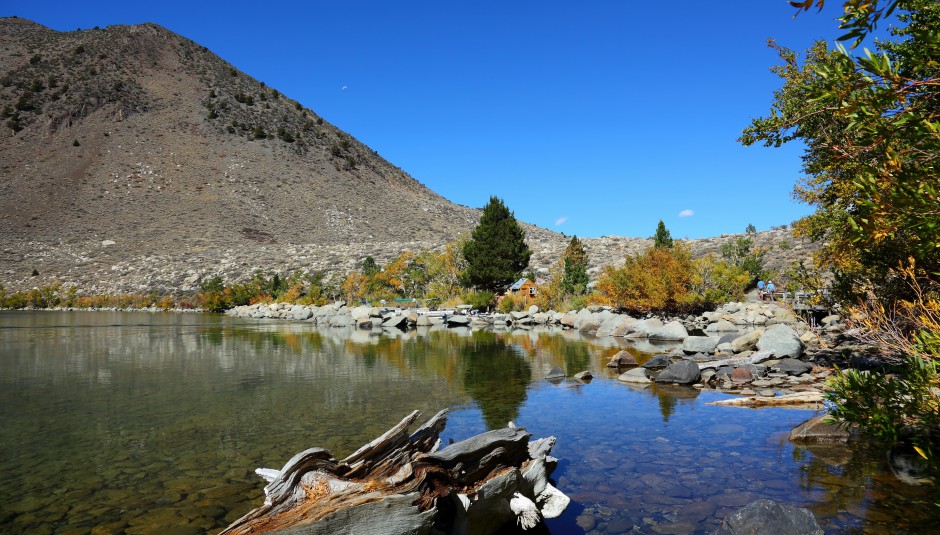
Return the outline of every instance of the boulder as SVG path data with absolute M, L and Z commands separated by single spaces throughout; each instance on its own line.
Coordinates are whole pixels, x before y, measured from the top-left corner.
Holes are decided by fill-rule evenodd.
M 446 318 L 446 323 L 450 326 L 458 326 L 469 325 L 472 319 L 468 316 L 462 315 L 451 315 Z
M 563 315 L 559 321 L 563 326 L 568 327 L 573 327 L 577 318 L 576 314 L 570 313 Z
M 622 374 L 618 378 L 619 381 L 623 382 L 641 384 L 647 384 L 652 382 L 649 378 L 645 368 L 635 368 Z
M 721 336 L 718 340 L 718 344 L 719 346 L 723 344 L 729 343 L 739 337 L 739 334 L 735 333 L 726 333 Z
M 355 325 L 355 320 L 351 316 L 343 315 L 334 315 L 329 318 L 328 323 L 330 327 L 349 327 Z
M 714 535 L 823 535 L 824 531 L 818 524 L 814 516 L 809 510 L 788 505 L 784 505 L 771 500 L 761 499 L 747 505 L 725 518 Z
M 557 379 L 562 379 L 567 376 L 564 371 L 560 367 L 556 365 L 545 375 L 545 379 L 550 379 L 548 380 Z
M 781 373 L 785 373 L 788 375 L 795 376 L 810 372 L 812 369 L 812 365 L 797 359 L 791 358 L 785 358 L 777 364 L 777 368 Z
M 670 362 L 669 358 L 664 355 L 655 355 L 641 366 L 647 369 L 658 369 L 665 368 L 669 366 Z
M 690 360 L 682 360 L 670 365 L 655 378 L 657 383 L 693 384 L 699 381 L 701 377 L 699 366 L 694 362 Z
M 612 336 L 617 337 L 624 337 L 631 334 L 635 332 L 634 325 L 635 321 L 631 319 L 630 321 L 627 321 L 621 324 L 613 331 Z
M 790 433 L 789 440 L 796 443 L 807 444 L 844 444 L 848 442 L 851 436 L 850 431 L 846 428 L 833 421 L 829 414 L 823 414 L 814 417 L 793 428 Z
M 701 336 L 688 336 L 683 342 L 682 350 L 687 354 L 702 353 L 713 353 L 719 342 L 719 337 Z
M 578 328 L 579 332 L 594 332 L 599 328 L 599 324 L 594 322 L 588 321 L 584 321 L 586 322 L 582 322 Z
M 666 341 L 683 340 L 689 336 L 685 327 L 681 322 L 674 320 L 656 330 L 649 334 L 649 340 L 662 340 Z
M 431 325 L 431 320 L 429 316 L 423 314 L 418 316 L 415 322 L 416 326 L 420 327 L 429 326 Z
M 592 380 L 593 376 L 592 372 L 588 371 L 577 372 L 573 377 L 576 379 L 583 381 L 587 381 Z
M 601 322 L 597 329 L 596 336 L 612 336 L 621 325 L 631 320 L 628 316 L 612 314 Z
M 751 351 L 755 349 L 763 333 L 763 329 L 757 329 L 753 331 L 737 337 L 731 341 L 731 348 L 733 352 L 738 353 L 745 351 Z
M 539 312 L 539 307 L 536 305 L 531 305 L 528 309 L 528 313 L 529 315 L 533 315 Z
M 359 320 L 370 317 L 372 314 L 373 307 L 364 305 L 355 307 L 348 314 L 355 320 Z
M 735 383 L 749 383 L 753 380 L 753 376 L 751 372 L 746 368 L 740 367 L 733 370 L 730 375 L 730 379 Z
M 737 331 L 738 327 L 732 322 L 723 318 L 708 326 L 707 330 L 711 332 L 728 332 Z
M 622 350 L 613 356 L 607 366 L 609 368 L 632 367 L 638 366 L 638 363 L 633 355 L 626 350 Z
M 784 324 L 775 324 L 763 331 L 756 345 L 757 349 L 771 351 L 779 358 L 784 358 L 788 357 L 797 358 L 801 356 L 805 347 L 799 336 L 793 328 Z
M 663 326 L 662 321 L 657 318 L 650 318 L 648 319 L 640 320 L 633 322 L 633 334 L 641 336 L 648 336 Z
M 402 315 L 389 315 L 383 320 L 382 327 L 402 327 L 406 324 L 408 320 L 408 316 Z

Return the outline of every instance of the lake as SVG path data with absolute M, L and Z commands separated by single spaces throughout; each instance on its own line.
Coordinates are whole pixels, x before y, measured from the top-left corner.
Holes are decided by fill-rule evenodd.
M 329 448 L 339 459 L 386 430 L 414 409 L 422 410 L 424 420 L 443 408 L 452 408 L 442 440 L 459 440 L 513 421 L 537 437 L 557 436 L 555 485 L 573 500 L 563 517 L 546 522 L 550 533 L 713 533 L 724 516 L 755 499 L 768 498 L 810 509 L 828 533 L 926 533 L 934 531 L 938 519 L 931 488 L 905 484 L 889 471 L 885 457 L 860 446 L 800 448 L 787 441 L 787 431 L 816 413 L 793 409 L 747 409 L 704 405 L 728 395 L 682 387 L 632 387 L 616 381 L 616 373 L 603 367 L 613 353 L 628 347 L 642 362 L 654 349 L 611 338 L 594 338 L 560 330 L 505 331 L 425 330 L 379 336 L 360 331 L 318 329 L 309 323 L 248 321 L 218 315 L 181 313 L 0 311 L 0 533 L 214 533 L 263 501 L 263 481 L 253 473 L 256 467 L 280 468 L 293 454 L 313 446 Z M 556 364 L 570 375 L 590 368 L 597 376 L 588 384 L 571 379 L 555 384 L 542 378 Z

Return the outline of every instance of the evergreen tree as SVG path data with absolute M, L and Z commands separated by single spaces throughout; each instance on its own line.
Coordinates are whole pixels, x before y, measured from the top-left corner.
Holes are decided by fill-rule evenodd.
M 587 265 L 588 263 L 588 257 L 581 241 L 580 241 L 575 234 L 569 242 L 563 257 L 571 259 L 573 263 Z
M 381 270 L 375 261 L 372 256 L 367 256 L 362 265 L 362 273 L 368 277 L 374 276 Z
M 562 281 L 562 287 L 565 293 L 576 295 L 584 295 L 587 291 L 587 286 L 589 279 L 587 272 L 588 256 L 581 242 L 575 235 L 570 241 L 566 249 L 564 256 L 564 273 Z
M 587 286 L 589 279 L 587 272 L 586 264 L 578 263 L 574 261 L 571 257 L 564 257 L 564 273 L 562 281 L 562 287 L 566 293 L 574 295 L 583 295 L 587 293 Z
M 660 220 L 653 238 L 655 247 L 663 247 L 672 248 L 674 242 L 669 231 L 666 228 L 662 220 Z
M 519 277 L 521 273 L 528 265 L 531 252 L 526 244 L 524 231 L 501 199 L 491 195 L 489 203 L 485 206 L 479 223 L 472 233 L 471 238 L 464 246 L 463 253 L 468 265 L 461 277 L 462 282 L 466 285 L 475 287 L 479 289 L 497 292 Z

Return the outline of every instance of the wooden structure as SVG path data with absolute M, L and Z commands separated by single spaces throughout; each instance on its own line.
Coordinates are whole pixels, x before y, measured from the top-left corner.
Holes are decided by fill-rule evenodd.
M 537 293 L 538 288 L 536 284 L 527 278 L 521 278 L 512 284 L 506 291 L 505 296 L 511 296 L 515 299 L 523 299 L 527 302 L 534 299 Z
M 268 481 L 264 505 L 253 510 L 220 533 L 228 535 L 239 535 L 276 532 L 290 533 L 380 535 L 409 534 L 489 534 L 514 521 L 525 529 L 537 526 L 542 518 L 558 517 L 568 505 L 569 499 L 549 483 L 548 477 L 558 462 L 548 455 L 556 440 L 552 437 L 530 441 L 530 433 L 513 426 L 487 432 L 438 450 L 440 433 L 446 424 L 446 410 L 440 412 L 412 434 L 407 431 L 421 413 L 415 411 L 385 433 L 341 461 L 336 461 L 330 452 L 321 448 L 312 448 L 299 453 L 289 460 L 281 470 L 259 469 L 255 471 Z

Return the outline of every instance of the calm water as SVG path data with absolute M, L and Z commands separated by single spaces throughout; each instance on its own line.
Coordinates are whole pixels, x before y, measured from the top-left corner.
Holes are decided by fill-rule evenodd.
M 443 439 L 460 439 L 513 421 L 538 436 L 556 435 L 557 486 L 573 499 L 564 517 L 548 522 L 550 533 L 708 533 L 726 514 L 758 498 L 769 498 L 810 508 L 829 533 L 927 533 L 936 530 L 935 498 L 925 488 L 906 485 L 890 474 L 882 457 L 857 448 L 798 449 L 786 440 L 786 431 L 814 414 L 805 410 L 719 408 L 702 404 L 725 395 L 682 388 L 630 388 L 603 367 L 625 341 L 590 339 L 562 331 L 496 333 L 440 330 L 379 337 L 360 332 L 317 330 L 307 323 L 259 323 L 212 315 L 84 312 L 0 312 L 0 533 L 213 533 L 263 501 L 262 480 L 252 473 L 257 466 L 280 468 L 295 452 L 316 445 L 343 457 L 418 408 L 428 417 L 443 407 L 453 408 Z M 572 373 L 590 368 L 599 374 L 592 383 L 549 383 L 542 378 L 556 364 Z

